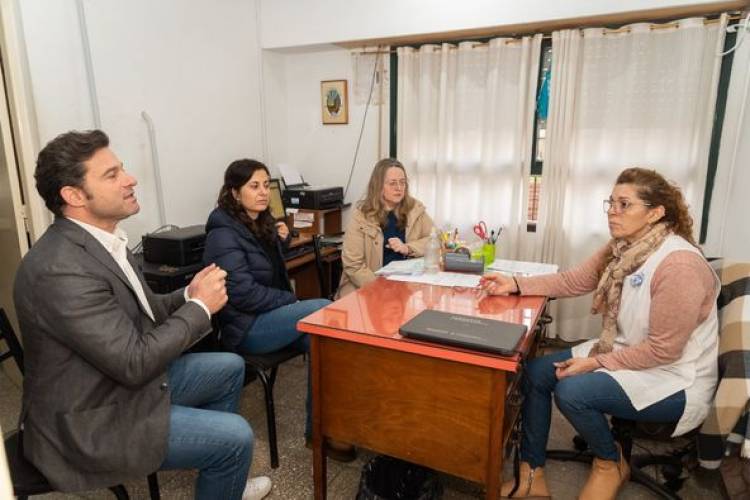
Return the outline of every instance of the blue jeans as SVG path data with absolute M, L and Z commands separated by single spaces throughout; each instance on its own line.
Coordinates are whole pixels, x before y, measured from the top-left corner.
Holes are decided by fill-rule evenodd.
M 245 487 L 252 458 L 254 439 L 253 433 L 247 421 L 237 413 L 244 377 L 244 362 L 241 357 L 231 353 L 188 353 L 171 363 L 168 374 L 172 405 L 171 410 L 167 453 L 161 469 L 199 469 L 195 490 L 195 499 L 221 499 L 240 500 Z
M 288 346 L 292 345 L 304 352 L 309 352 L 310 341 L 308 336 L 298 331 L 296 325 L 299 320 L 328 305 L 331 301 L 324 299 L 311 299 L 289 304 L 258 315 L 247 334 L 237 347 L 238 351 L 251 354 L 264 354 L 276 351 Z M 306 403 L 306 415 L 305 436 L 309 438 L 312 432 L 311 391 L 311 383 L 308 364 L 308 385 Z
M 572 357 L 570 349 L 531 360 L 526 367 L 522 385 L 524 397 L 521 414 L 522 418 L 521 459 L 529 463 L 532 468 L 543 466 L 551 421 L 551 401 L 553 392 L 558 408 L 588 445 L 594 455 L 604 460 L 619 460 L 619 455 L 607 421 L 606 414 L 620 418 L 638 421 L 675 422 L 681 418 L 685 405 L 685 391 L 680 391 L 640 411 L 635 409 L 621 386 L 608 374 L 601 372 L 591 372 L 557 380 L 553 363 L 563 361 Z

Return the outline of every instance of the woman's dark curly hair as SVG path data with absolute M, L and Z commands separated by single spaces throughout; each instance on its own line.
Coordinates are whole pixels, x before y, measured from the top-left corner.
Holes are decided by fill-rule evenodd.
M 268 243 L 273 243 L 276 238 L 275 220 L 271 214 L 269 208 L 260 213 L 255 220 L 251 219 L 238 199 L 238 192 L 250 179 L 257 170 L 263 170 L 270 176 L 268 168 L 261 162 L 251 159 L 241 159 L 232 162 L 227 168 L 224 175 L 224 183 L 220 191 L 217 203 L 219 207 L 244 225 L 258 238 Z
M 679 187 L 665 179 L 662 175 L 655 171 L 642 168 L 635 167 L 628 168 L 621 172 L 617 179 L 616 184 L 631 184 L 636 187 L 639 199 L 653 207 L 664 206 L 664 217 L 659 221 L 666 224 L 670 231 L 686 240 L 694 246 L 698 247 L 693 235 L 693 219 L 689 213 L 687 203 Z

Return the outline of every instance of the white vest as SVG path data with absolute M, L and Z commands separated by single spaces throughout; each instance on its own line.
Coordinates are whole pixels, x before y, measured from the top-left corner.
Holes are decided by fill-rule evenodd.
M 615 370 L 598 369 L 615 378 L 629 398 L 634 408 L 639 411 L 684 389 L 686 396 L 685 410 L 676 427 L 673 436 L 681 435 L 699 426 L 707 415 L 718 379 L 718 323 L 715 299 L 712 311 L 705 320 L 691 334 L 680 359 L 671 364 L 640 370 Z M 688 250 L 700 255 L 699 251 L 684 239 L 675 235 L 669 235 L 659 249 L 653 253 L 637 271 L 624 279 L 618 321 L 618 333 L 614 343 L 614 350 L 638 344 L 647 338 L 649 331 L 651 296 L 651 280 L 656 270 L 666 256 L 675 251 Z M 586 357 L 597 340 L 593 339 L 573 348 L 573 357 Z M 716 299 L 720 290 L 720 283 L 717 276 Z

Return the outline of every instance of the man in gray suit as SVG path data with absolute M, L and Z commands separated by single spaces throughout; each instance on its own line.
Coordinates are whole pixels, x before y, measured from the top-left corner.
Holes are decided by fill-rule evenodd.
M 24 379 L 21 424 L 25 457 L 39 469 L 55 488 L 65 492 L 107 487 L 163 469 L 199 468 L 195 498 L 259 500 L 272 488 L 268 478 L 247 479 L 253 449 L 253 434 L 247 422 L 237 414 L 245 367 L 241 358 L 231 353 L 182 353 L 210 330 L 210 317 L 226 304 L 225 271 L 212 264 L 198 273 L 186 289 L 165 295 L 152 294 L 127 247 L 127 235 L 117 227 L 118 222 L 140 211 L 134 188 L 137 181 L 123 169 L 123 164 L 110 149 L 107 135 L 98 130 L 87 132 L 69 132 L 54 138 L 39 154 L 35 175 L 38 191 L 57 219 L 26 255 L 16 275 L 14 297 L 25 348 L 26 374 Z

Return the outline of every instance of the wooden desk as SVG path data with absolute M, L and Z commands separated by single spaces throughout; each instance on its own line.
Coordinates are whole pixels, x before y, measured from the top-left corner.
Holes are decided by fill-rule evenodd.
M 398 334 L 398 327 L 426 308 L 526 324 L 530 328 L 520 344 L 524 354 L 534 351 L 540 317 L 546 305 L 544 297 L 479 297 L 476 291 L 390 281 L 380 278 L 370 284 L 301 320 L 297 328 L 311 335 L 313 410 L 314 484 L 316 500 L 326 498 L 326 459 L 322 444 L 324 437 L 339 440 L 485 484 L 488 499 L 498 498 L 502 467 L 502 449 L 518 410 L 506 414 L 506 395 L 515 385 L 521 355 L 504 357 L 405 339 Z

